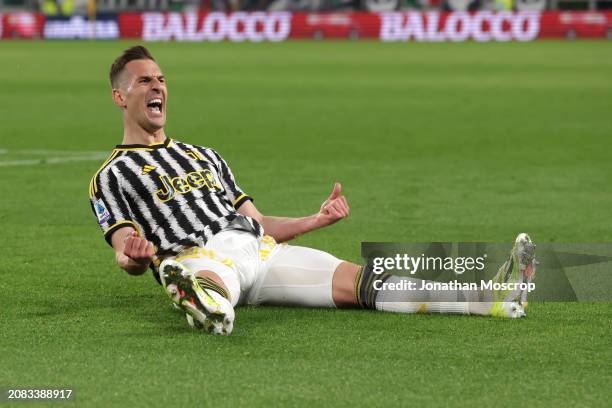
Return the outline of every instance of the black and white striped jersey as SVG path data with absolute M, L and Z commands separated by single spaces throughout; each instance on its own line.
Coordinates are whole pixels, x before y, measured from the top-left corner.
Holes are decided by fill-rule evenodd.
M 241 190 L 225 160 L 213 149 L 188 144 L 167 138 L 163 143 L 148 145 L 118 145 L 92 179 L 89 190 L 91 205 L 106 239 L 110 245 L 112 233 L 122 227 L 131 225 L 144 237 L 156 245 L 158 257 L 175 255 L 187 247 L 202 246 L 216 233 L 229 229 L 247 230 L 260 238 L 263 234 L 263 229 L 254 219 L 238 214 L 237 209 L 245 202 L 252 199 Z

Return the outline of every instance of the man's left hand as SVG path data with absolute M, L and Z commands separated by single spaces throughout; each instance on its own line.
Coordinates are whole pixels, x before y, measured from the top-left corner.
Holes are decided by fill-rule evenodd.
M 316 223 L 318 228 L 330 225 L 349 216 L 350 209 L 346 197 L 342 195 L 342 187 L 340 183 L 336 182 L 332 192 L 328 198 L 323 203 L 320 208 L 320 210 L 315 216 Z

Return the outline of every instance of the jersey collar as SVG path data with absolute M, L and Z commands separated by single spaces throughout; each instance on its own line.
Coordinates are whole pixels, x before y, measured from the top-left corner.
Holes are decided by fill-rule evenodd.
M 115 150 L 153 150 L 163 148 L 167 148 L 171 146 L 173 141 L 172 139 L 167 137 L 164 141 L 160 143 L 156 143 L 148 145 L 141 144 L 137 144 L 117 145 Z

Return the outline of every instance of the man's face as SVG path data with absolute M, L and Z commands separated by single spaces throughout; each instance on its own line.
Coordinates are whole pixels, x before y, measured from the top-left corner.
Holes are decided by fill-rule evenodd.
M 165 80 L 160 68 L 154 61 L 146 59 L 141 59 L 128 62 L 120 76 L 120 83 L 118 91 L 121 97 L 118 99 L 115 94 L 115 102 L 124 109 L 128 119 L 135 122 L 142 128 L 151 133 L 152 133 L 164 127 L 166 119 L 166 112 L 167 92 Z

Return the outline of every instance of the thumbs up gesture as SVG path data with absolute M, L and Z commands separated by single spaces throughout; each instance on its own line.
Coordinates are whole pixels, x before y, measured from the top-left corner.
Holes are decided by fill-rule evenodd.
M 336 182 L 330 195 L 322 204 L 319 212 L 316 216 L 318 227 L 330 225 L 344 218 L 348 217 L 350 210 L 346 198 L 342 194 L 342 187 L 340 183 Z

